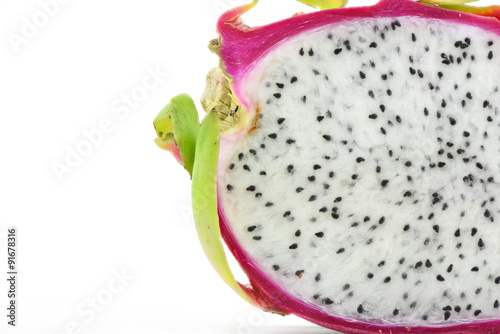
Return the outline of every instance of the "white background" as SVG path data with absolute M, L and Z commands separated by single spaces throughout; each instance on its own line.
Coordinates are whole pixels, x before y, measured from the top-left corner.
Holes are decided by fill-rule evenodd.
M 331 333 L 299 319 L 266 314 L 248 305 L 225 286 L 209 265 L 199 245 L 190 213 L 190 181 L 188 175 L 169 154 L 155 147 L 152 120 L 171 97 L 182 92 L 189 93 L 198 102 L 204 87 L 206 73 L 219 62 L 206 48 L 209 40 L 216 37 L 215 22 L 222 11 L 247 2 L 240 0 L 132 0 L 86 1 L 72 0 L 0 1 L 0 333 L 44 334 L 97 333 L 179 333 L 202 334 Z M 18 327 L 7 326 L 6 235 L 8 226 L 18 226 Z M 271 22 L 310 8 L 291 0 L 263 0 L 245 19 L 252 24 Z M 371 4 L 376 1 L 351 0 L 351 5 Z M 86 155 L 77 160 L 71 152 L 85 150 Z M 44 4 L 59 4 L 48 6 L 51 16 L 44 14 Z M 88 136 L 89 132 L 95 142 L 89 146 Z M 479 4 L 491 4 L 495 1 L 482 0 Z M 149 75 L 157 72 L 156 81 Z M 142 88 L 145 79 L 148 90 Z

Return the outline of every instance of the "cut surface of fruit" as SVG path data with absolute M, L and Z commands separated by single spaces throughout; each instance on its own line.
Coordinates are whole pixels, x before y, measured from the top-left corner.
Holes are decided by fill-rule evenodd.
M 226 70 L 237 77 L 234 83 L 240 100 L 246 107 L 251 121 L 240 131 L 222 136 L 218 179 L 219 209 L 228 241 L 270 285 L 324 315 L 385 326 L 450 326 L 498 319 L 500 294 L 500 208 L 499 185 L 500 163 L 499 118 L 500 38 L 497 32 L 474 25 L 415 15 L 351 19 L 322 25 L 281 41 L 264 55 L 247 73 L 229 63 Z

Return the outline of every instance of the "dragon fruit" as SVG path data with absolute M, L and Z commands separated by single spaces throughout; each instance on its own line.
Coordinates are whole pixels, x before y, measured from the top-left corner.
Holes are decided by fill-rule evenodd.
M 303 1 L 323 9 L 257 28 L 247 27 L 239 17 L 258 2 L 236 8 L 222 15 L 217 25 L 219 38 L 210 43 L 210 49 L 220 56 L 220 68 L 210 71 L 202 103 L 207 114 L 200 126 L 193 101 L 186 95 L 177 96 L 154 120 L 158 146 L 171 151 L 192 177 L 193 210 L 200 241 L 212 265 L 229 286 L 245 300 L 264 310 L 282 314 L 294 314 L 324 327 L 350 333 L 500 333 L 500 23 L 497 18 L 499 7 L 475 8 L 447 1 L 438 5 L 402 0 L 384 0 L 372 7 L 324 9 L 344 6 L 346 1 Z M 238 284 L 230 271 L 222 245 L 221 236 L 249 279 L 250 285 Z

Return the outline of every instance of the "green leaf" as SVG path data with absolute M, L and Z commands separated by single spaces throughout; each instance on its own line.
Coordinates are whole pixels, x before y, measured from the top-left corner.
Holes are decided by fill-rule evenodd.
M 348 0 L 297 0 L 307 5 L 317 9 L 320 10 L 339 8 L 343 7 L 347 4 Z
M 154 120 L 153 123 L 158 137 L 155 140 L 156 144 L 160 147 L 171 152 L 190 174 L 192 177 L 192 173 L 195 157 L 195 153 L 196 143 L 200 126 L 198 118 L 198 113 L 192 98 L 185 94 L 181 94 L 171 99 L 170 104 L 163 108 Z
M 202 123 L 196 147 L 196 157 L 192 176 L 192 190 L 193 212 L 199 238 L 204 251 L 210 262 L 214 268 L 227 285 L 228 285 L 242 298 L 253 305 L 257 306 L 253 299 L 248 296 L 235 279 L 228 264 L 224 250 L 220 232 L 217 202 L 217 175 L 220 139 L 220 121 L 217 112 L 213 111 L 208 113 Z

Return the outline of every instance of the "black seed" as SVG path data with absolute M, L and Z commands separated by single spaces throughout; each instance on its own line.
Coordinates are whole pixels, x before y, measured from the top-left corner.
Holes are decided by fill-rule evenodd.
M 478 246 L 479 248 L 483 248 L 485 246 L 483 240 L 480 238 L 478 242 Z
M 294 139 L 287 139 L 286 143 L 288 144 L 292 144 L 296 142 L 295 141 Z
M 406 191 L 403 195 L 403 197 L 411 197 L 412 195 L 413 194 L 409 191 Z
M 318 122 L 321 122 L 324 118 L 324 116 L 318 116 L 317 119 Z
M 302 102 L 305 103 L 306 103 L 307 98 L 305 97 L 307 96 L 303 96 L 302 98 Z
M 327 211 L 327 207 L 323 207 L 318 211 L 323 213 Z
M 250 171 L 250 167 L 249 166 L 245 164 L 243 167 L 244 170 Z
M 331 136 L 329 135 L 323 135 L 322 137 L 327 141 L 331 141 Z
M 389 283 L 391 281 L 391 277 L 387 276 L 389 277 L 387 277 L 384 279 L 384 283 Z
M 313 50 L 311 48 L 308 53 L 310 55 L 308 56 L 313 56 L 314 54 Z
M 342 197 L 337 197 L 334 201 L 334 203 L 338 203 L 338 202 L 342 201 Z
M 452 126 L 456 125 L 456 120 L 454 118 L 450 117 L 449 119 L 450 123 Z
M 368 117 L 371 119 L 377 119 L 378 116 L 375 114 L 370 114 Z
M 337 219 L 339 218 L 339 215 L 337 213 L 333 213 L 331 214 L 332 218 Z
M 263 239 L 262 238 L 261 236 L 254 236 L 253 239 L 258 241 L 259 240 Z
M 283 215 L 283 217 L 287 217 L 292 213 L 290 211 L 286 211 Z
M 315 181 L 316 177 L 315 179 L 315 176 L 310 176 L 309 175 L 308 180 L 311 182 Z
M 418 268 L 422 267 L 423 263 L 422 261 L 418 261 L 415 265 L 415 269 L 420 269 Z
M 305 189 L 301 187 L 297 187 L 299 188 L 296 188 L 296 192 L 299 193 Z
M 304 51 L 302 47 L 299 51 L 299 53 L 302 57 L 304 55 Z
M 471 134 L 467 131 L 464 131 L 463 134 L 464 137 L 469 137 L 470 135 Z
M 383 135 L 384 134 L 385 135 L 386 134 L 386 130 L 382 127 L 380 129 Z
M 408 231 L 410 229 L 410 225 L 406 224 L 408 225 L 405 225 L 403 229 L 404 231 Z
M 432 264 L 430 260 L 428 258 L 425 263 L 425 266 L 428 268 L 432 267 Z
M 459 313 L 461 311 L 461 307 L 457 305 L 457 307 L 456 305 L 454 309 L 455 311 L 455 312 Z
M 298 237 L 301 235 L 301 231 L 299 230 L 298 229 L 295 233 L 295 236 Z
M 272 139 L 276 139 L 277 138 L 277 134 L 273 133 L 269 134 L 268 137 Z
M 383 187 L 387 186 L 387 185 L 389 182 L 389 180 L 385 180 L 387 179 L 381 181 L 381 186 Z
M 437 275 L 436 278 L 437 280 L 443 282 L 441 281 L 445 281 L 444 277 L 440 275 Z
M 413 302 L 410 304 L 410 308 L 415 308 L 417 304 L 417 302 L 413 301 L 415 302 Z
M 489 101 L 485 100 L 483 103 L 483 108 L 485 108 L 489 106 Z
M 381 76 L 382 80 L 387 80 L 387 78 L 388 78 L 386 74 L 384 74 Z
M 321 280 L 321 275 L 322 274 L 318 273 L 315 278 L 315 281 L 318 282 Z
M 445 311 L 444 315 L 444 319 L 445 321 L 449 319 L 451 315 L 451 312 L 447 310 L 448 311 Z
M 334 54 L 337 55 L 341 53 L 343 49 L 342 48 L 338 48 L 334 50 Z
M 475 312 L 474 310 L 474 315 L 477 316 L 481 313 L 481 310 L 476 310 Z
M 276 93 L 272 95 L 274 96 L 274 97 L 278 99 L 281 98 L 281 94 L 280 93 Z
M 474 236 L 477 232 L 477 228 L 472 228 L 471 231 L 471 236 Z
M 494 281 L 496 285 L 497 284 L 500 284 L 500 276 L 498 277 L 496 277 Z
M 252 185 L 247 188 L 245 189 L 248 191 L 255 191 L 256 189 L 256 187 Z
M 350 285 L 349 284 L 345 284 L 342 289 L 343 291 L 347 291 L 350 287 Z
M 356 180 L 358 177 L 358 175 L 356 174 L 352 174 L 351 178 L 354 180 Z
M 324 234 L 323 232 L 322 232 L 315 233 L 316 236 L 320 238 L 321 238 L 325 235 Z
M 374 42 L 373 42 L 368 46 L 371 48 L 376 48 L 377 46 L 378 45 Z
M 494 177 L 490 177 L 486 180 L 489 182 L 494 182 Z
M 385 218 L 383 215 L 379 220 L 379 224 L 383 224 L 385 222 Z
M 285 118 L 279 118 L 277 121 L 277 123 L 281 125 L 285 120 Z
M 379 166 L 376 167 L 376 172 L 379 173 L 381 172 L 381 167 Z
M 287 171 L 290 173 L 293 171 L 294 167 L 293 165 L 289 165 L 288 167 L 287 165 Z
M 443 168 L 446 164 L 445 162 L 439 162 L 438 165 L 439 168 Z
M 344 252 L 346 250 L 343 248 L 341 248 L 335 253 L 339 254 Z
M 470 271 L 474 272 L 478 272 L 479 270 L 480 269 L 476 266 L 470 269 L 472 270 Z
M 385 261 L 381 261 L 378 265 L 378 267 L 381 267 L 385 265 Z
M 488 55 L 488 59 L 490 59 L 490 61 L 493 57 L 493 52 L 491 51 L 489 51 Z
M 267 202 L 265 205 L 266 207 L 270 207 L 274 205 L 275 204 L 271 202 Z
M 385 105 L 381 104 L 383 105 L 380 105 L 380 110 L 383 112 L 385 112 L 386 109 Z
M 233 170 L 235 166 L 235 164 L 233 163 L 228 167 L 232 170 Z
M 248 232 L 252 232 L 258 227 L 254 225 L 252 226 L 251 226 L 247 228 Z
M 229 184 L 227 186 L 227 190 L 230 191 L 233 189 L 233 186 Z
M 324 303 L 328 305 L 333 304 L 333 301 L 329 298 L 325 298 L 323 301 Z
M 476 165 L 477 168 L 482 169 L 483 169 L 483 167 L 481 163 L 477 162 Z
M 368 93 L 368 95 L 372 98 L 374 98 L 374 93 L 371 89 Z
M 495 300 L 494 304 L 494 308 L 499 308 L 500 304 L 498 300 Z
M 304 272 L 304 270 L 297 270 L 295 273 L 296 276 L 301 277 Z
M 357 309 L 357 312 L 361 314 L 362 313 L 364 312 L 363 308 L 364 307 L 360 304 Z
M 416 70 L 411 67 L 409 67 L 409 71 L 411 75 L 412 75 L 416 74 Z
M 308 201 L 311 202 L 316 200 L 317 198 L 317 196 L 313 195 L 311 196 L 310 197 Z
M 365 73 L 361 71 L 359 73 L 361 79 L 365 79 L 366 77 Z
M 273 265 L 273 269 L 276 271 L 277 271 L 281 268 L 277 265 Z
M 297 249 L 298 248 L 298 244 L 297 243 L 293 243 L 293 244 L 289 246 L 289 249 Z
M 292 77 L 290 82 L 293 83 L 297 82 L 298 81 L 297 77 L 293 76 L 295 77 Z

